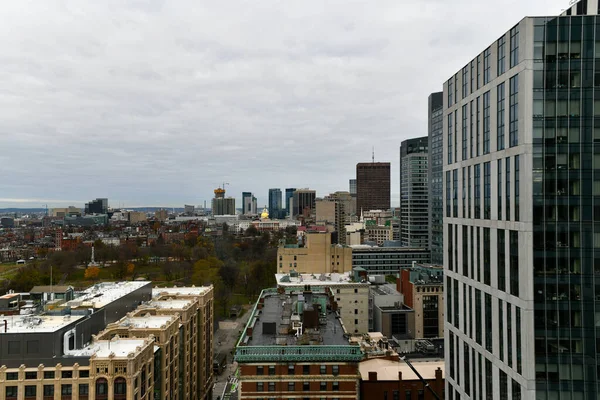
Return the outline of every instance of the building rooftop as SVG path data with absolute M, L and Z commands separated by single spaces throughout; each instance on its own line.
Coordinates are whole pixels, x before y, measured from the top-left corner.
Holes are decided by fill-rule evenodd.
M 118 325 L 124 327 L 136 328 L 149 329 L 157 329 L 163 326 L 168 324 L 173 318 L 173 316 L 167 316 L 147 315 L 149 316 L 137 317 L 127 317 L 122 320 L 118 322 Z
M 398 372 L 402 372 L 402 380 L 419 380 L 419 378 L 404 361 L 393 361 L 381 358 L 375 358 L 360 362 L 359 366 L 359 370 L 363 380 L 368 380 L 368 376 L 369 372 L 377 372 L 377 377 L 378 381 L 398 381 Z M 444 360 L 428 361 L 419 361 L 411 360 L 411 363 L 424 379 L 428 380 L 435 379 L 435 372 L 439 367 L 442 371 L 442 378 L 445 378 L 444 367 Z
M 308 294 L 289 294 L 263 293 L 260 300 L 262 308 L 257 309 L 250 319 L 241 341 L 249 346 L 278 346 L 315 345 L 349 345 L 349 340 L 344 336 L 345 330 L 336 313 L 328 309 L 328 297 L 324 292 Z
M 83 316 L 70 316 L 30 315 L 13 315 L 9 316 L 2 316 L 0 319 L 0 333 L 34 333 L 53 332 L 85 317 Z M 4 327 L 1 325 L 4 320 Z
M 94 354 L 100 358 L 108 358 L 112 353 L 116 357 L 126 357 L 131 353 L 136 353 L 138 347 L 142 348 L 146 343 L 146 339 L 115 338 L 111 340 L 103 340 L 95 342 L 84 348 L 74 351 L 70 355 L 82 357 L 89 357 Z
M 162 288 L 156 287 L 158 288 L 153 288 L 152 293 L 152 297 L 157 297 L 162 293 L 166 293 L 172 295 L 189 295 L 196 296 L 201 295 L 207 292 L 211 289 L 211 286 L 202 286 L 198 287 L 182 287 Z
M 161 309 L 183 309 L 187 307 L 193 303 L 193 300 L 189 299 L 182 300 L 153 300 L 146 304 L 150 307 Z
M 56 285 L 52 286 L 48 285 L 46 286 L 37 286 L 33 287 L 30 291 L 31 294 L 46 293 L 64 293 L 68 291 L 68 290 L 72 290 L 74 288 L 71 286 L 60 286 Z
M 276 274 L 277 284 L 281 286 L 296 286 L 308 284 L 315 285 L 322 285 L 333 286 L 331 285 L 358 283 L 352 281 L 352 277 L 350 272 L 341 274 L 339 273 L 311 274 Z
M 125 281 L 123 282 L 106 282 L 95 284 L 79 294 L 76 298 L 68 303 L 72 308 L 81 307 L 91 307 L 96 309 L 104 307 L 109 304 L 122 297 L 151 283 L 148 281 Z

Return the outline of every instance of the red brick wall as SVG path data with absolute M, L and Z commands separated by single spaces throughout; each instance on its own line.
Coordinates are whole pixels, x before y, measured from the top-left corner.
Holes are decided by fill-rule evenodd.
M 414 308 L 413 304 L 414 304 L 413 296 L 414 286 L 410 281 L 410 271 L 406 269 L 401 270 L 401 274 L 399 279 L 397 279 L 397 290 L 404 295 L 404 303 L 411 308 Z

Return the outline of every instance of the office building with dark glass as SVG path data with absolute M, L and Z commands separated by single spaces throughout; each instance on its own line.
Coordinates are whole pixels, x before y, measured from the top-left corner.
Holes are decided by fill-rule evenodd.
M 445 336 L 447 399 L 599 399 L 600 370 L 600 17 L 579 15 L 597 11 L 598 1 L 578 2 L 559 17 L 524 18 L 463 67 L 444 84 L 443 150 L 444 198 Z
M 417 138 L 402 141 L 400 149 L 400 239 L 403 246 L 418 248 L 427 248 L 429 244 L 429 215 L 428 198 L 429 194 L 428 179 L 428 136 Z
M 439 265 L 443 265 L 443 128 L 443 92 L 437 92 L 430 95 L 428 101 L 428 165 L 429 199 L 429 227 L 430 231 L 429 240 L 429 248 L 431 252 L 431 260 L 432 264 Z
M 358 163 L 356 167 L 357 212 L 375 210 L 390 210 L 390 162 L 373 162 L 371 163 Z
M 282 193 L 281 189 L 275 188 L 271 188 L 273 189 L 269 189 L 268 196 L 268 208 L 270 215 L 272 219 L 285 218 L 285 211 L 282 207 Z

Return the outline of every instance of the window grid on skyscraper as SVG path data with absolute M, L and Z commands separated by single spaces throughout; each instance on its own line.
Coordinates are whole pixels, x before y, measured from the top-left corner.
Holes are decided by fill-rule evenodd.
M 490 150 L 490 91 L 486 91 L 483 96 L 483 154 L 489 154 Z
M 497 42 L 497 74 L 498 76 L 502 75 L 505 71 L 505 36 L 503 35 Z
M 467 111 L 468 104 L 464 104 L 462 108 L 462 124 L 461 128 L 462 134 L 462 161 L 467 160 L 467 154 L 468 134 L 467 132 L 468 128 L 468 116 Z
M 504 82 L 497 86 L 497 150 L 503 150 L 505 146 L 504 144 L 505 138 L 505 126 L 504 122 L 505 106 L 504 108 L 505 100 L 505 86 Z

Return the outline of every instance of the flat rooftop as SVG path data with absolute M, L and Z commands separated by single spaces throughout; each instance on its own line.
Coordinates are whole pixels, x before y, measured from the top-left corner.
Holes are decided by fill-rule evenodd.
M 349 345 L 348 339 L 344 337 L 344 329 L 336 314 L 325 307 L 319 319 L 318 329 L 303 329 L 304 336 L 298 337 L 293 333 L 289 333 L 294 317 L 301 323 L 304 316 L 295 314 L 294 307 L 301 301 L 307 301 L 302 294 L 291 295 L 281 294 L 263 294 L 264 302 L 263 308 L 249 320 L 248 327 L 252 326 L 252 339 L 248 342 L 248 346 L 269 346 L 278 345 L 292 346 L 305 344 L 328 345 Z M 328 296 L 324 293 L 313 293 L 312 297 L 313 303 L 319 303 L 327 306 Z
M 161 288 L 157 287 L 152 289 L 152 296 L 155 297 L 159 296 L 162 293 L 167 293 L 171 295 L 192 295 L 197 296 L 202 295 L 212 289 L 212 286 L 202 286 L 198 287 L 183 287 Z
M 149 306 L 160 309 L 184 309 L 188 307 L 195 301 L 191 299 L 184 299 L 182 300 L 153 300 L 146 304 Z
M 359 284 L 359 282 L 353 282 L 352 277 L 350 272 L 346 273 L 342 273 L 306 274 L 299 274 L 293 277 L 288 274 L 275 274 L 278 286 L 296 286 L 308 284 L 315 285 L 324 285 L 331 286 L 343 284 Z
M 122 282 L 105 282 L 96 284 L 79 293 L 79 296 L 67 303 L 73 308 L 81 307 L 86 308 L 92 307 L 97 309 L 105 307 L 107 305 L 130 293 L 152 283 L 148 281 L 126 281 Z
M 377 381 L 398 381 L 398 372 L 402 372 L 402 380 L 419 380 L 419 378 L 404 361 L 395 361 L 379 358 L 375 358 L 360 362 L 359 369 L 361 376 L 363 380 L 368 380 L 368 376 L 369 372 L 377 372 Z M 427 380 L 435 379 L 435 372 L 439 367 L 442 371 L 442 378 L 445 378 L 445 373 L 444 360 L 428 361 L 421 361 L 411 360 L 410 362 L 421 375 Z
M 72 352 L 72 356 L 89 357 L 95 354 L 99 357 L 105 358 L 114 353 L 115 357 L 127 357 L 129 353 L 134 353 L 137 351 L 137 347 L 143 347 L 146 343 L 144 339 L 133 339 L 121 338 L 123 339 L 104 340 L 98 341 L 82 349 Z
M 168 316 L 148 315 L 150 316 L 138 317 L 127 317 L 118 322 L 119 326 L 126 327 L 136 328 L 151 329 L 158 329 L 172 321 L 173 317 L 172 316 Z
M 0 319 L 0 334 L 5 333 L 32 333 L 54 332 L 74 322 L 84 318 L 84 316 L 74 316 L 69 315 L 65 316 L 35 315 L 13 315 L 9 316 L 2 316 Z M 6 320 L 6 332 L 5 332 L 2 325 L 4 320 Z

